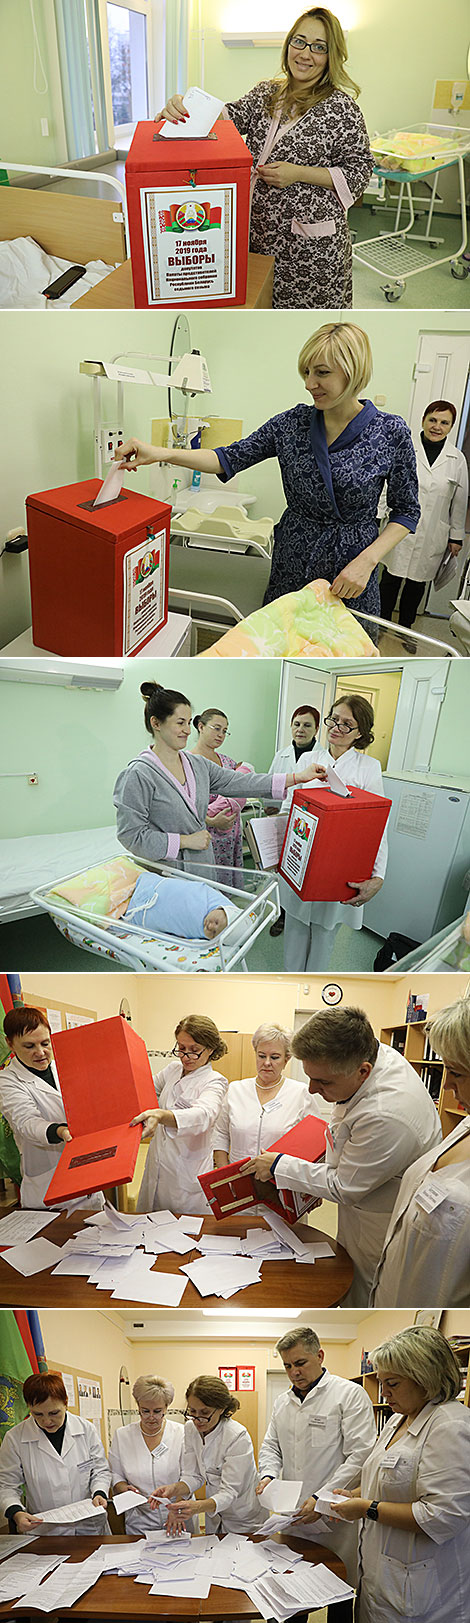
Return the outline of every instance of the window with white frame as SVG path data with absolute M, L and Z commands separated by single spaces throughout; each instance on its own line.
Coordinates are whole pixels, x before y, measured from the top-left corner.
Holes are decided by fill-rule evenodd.
M 137 122 L 153 117 L 164 99 L 164 48 L 165 0 L 99 0 L 100 24 L 108 128 L 113 145 L 132 132 Z M 155 42 L 155 55 L 152 48 Z

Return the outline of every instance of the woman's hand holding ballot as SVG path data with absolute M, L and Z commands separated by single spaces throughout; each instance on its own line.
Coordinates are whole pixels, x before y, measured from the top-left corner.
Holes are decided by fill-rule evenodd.
M 297 772 L 286 775 L 286 789 L 302 784 L 311 782 L 316 778 L 320 781 L 326 783 L 328 779 L 327 769 L 322 765 L 315 766 L 311 764 Z

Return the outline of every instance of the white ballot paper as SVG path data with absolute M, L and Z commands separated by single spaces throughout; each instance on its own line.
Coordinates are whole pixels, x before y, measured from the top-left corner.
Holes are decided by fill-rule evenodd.
M 113 1495 L 113 1503 L 115 1510 L 119 1515 L 129 1509 L 136 1508 L 139 1504 L 148 1503 L 147 1497 L 137 1492 L 129 1490 L 125 1490 L 120 1493 Z
M 159 133 L 163 137 L 171 139 L 185 139 L 199 137 L 206 137 L 210 132 L 224 106 L 224 102 L 196 86 L 192 86 L 186 91 L 183 99 L 185 108 L 190 116 L 182 123 L 175 124 L 169 121 L 165 121 Z
M 119 497 L 125 475 L 125 469 L 120 469 L 117 463 L 113 463 L 110 468 L 93 503 L 94 508 L 114 501 Z
M 45 1555 L 39 1556 L 28 1553 L 28 1555 L 17 1554 L 2 1566 L 0 1576 L 0 1603 L 15 1599 L 19 1596 L 25 1594 L 32 1585 L 37 1583 L 65 1560 L 66 1556 L 57 1555 L 53 1557 Z
M 34 1610 L 48 1612 L 69 1610 L 80 1597 L 95 1584 L 101 1574 L 104 1564 L 101 1550 L 96 1550 L 85 1561 L 73 1564 L 69 1562 L 55 1570 L 43 1583 L 32 1588 L 16 1604 L 29 1612 Z
M 272 1479 L 259 1497 L 260 1504 L 269 1511 L 275 1513 L 293 1513 L 299 1506 L 302 1493 L 302 1481 L 295 1481 Z
M 62 1254 L 61 1248 L 46 1239 L 34 1239 L 28 1242 L 18 1244 L 3 1253 L 3 1260 L 24 1276 L 28 1277 L 49 1268 L 60 1262 Z
M 337 1493 L 332 1486 L 328 1483 L 321 1487 L 316 1497 L 316 1501 L 315 1510 L 321 1515 L 325 1515 L 334 1519 L 340 1519 L 337 1514 L 335 1507 L 342 1502 L 346 1502 L 350 1496 L 345 1493 Z
M 328 764 L 327 769 L 327 776 L 328 786 L 333 792 L 341 797 L 345 798 L 350 796 L 350 791 L 340 778 L 333 767 Z
M 25 1210 L 14 1210 L 0 1221 L 0 1248 L 4 1246 L 13 1246 L 19 1243 L 29 1241 L 58 1216 L 59 1212 L 54 1210 L 41 1212 Z
M 57 1508 L 41 1511 L 41 1521 L 45 1523 L 59 1524 L 74 1523 L 95 1516 L 100 1513 L 100 1507 L 94 1504 L 91 1498 L 86 1498 Z

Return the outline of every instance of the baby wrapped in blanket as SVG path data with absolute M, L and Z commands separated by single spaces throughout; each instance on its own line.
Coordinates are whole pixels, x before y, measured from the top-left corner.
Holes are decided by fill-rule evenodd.
M 148 930 L 192 940 L 203 939 L 211 940 L 220 934 L 233 919 L 240 917 L 240 909 L 215 887 L 204 882 L 146 872 L 140 874 L 124 916 L 126 921 Z

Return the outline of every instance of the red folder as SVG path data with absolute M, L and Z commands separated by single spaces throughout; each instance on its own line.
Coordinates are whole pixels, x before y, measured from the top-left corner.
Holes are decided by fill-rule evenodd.
M 132 1179 L 142 1132 L 142 1123 L 131 1128 L 130 1123 L 135 1114 L 156 1108 L 155 1087 L 144 1042 L 120 1015 L 52 1035 L 52 1042 L 67 1121 L 73 1139 L 64 1146 L 44 1200 L 46 1207 L 101 1190 L 104 1186 L 121 1184 Z
M 269 1183 L 257 1183 L 252 1175 L 240 1170 L 243 1166 L 243 1159 L 224 1167 L 218 1168 L 200 1175 L 198 1180 L 211 1207 L 212 1215 L 217 1219 L 236 1216 L 256 1204 L 262 1203 L 277 1212 L 291 1226 L 315 1205 L 317 1197 L 313 1194 L 304 1194 L 290 1190 L 277 1190 Z M 273 1154 L 284 1153 L 313 1163 L 323 1158 L 326 1146 L 325 1139 L 327 1124 L 320 1118 L 310 1114 L 269 1147 Z

